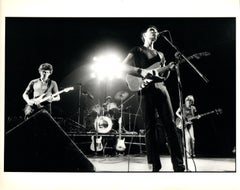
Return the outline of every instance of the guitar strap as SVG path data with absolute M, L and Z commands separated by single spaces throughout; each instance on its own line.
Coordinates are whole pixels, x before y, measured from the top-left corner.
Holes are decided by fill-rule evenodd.
M 50 88 L 52 81 L 53 80 L 49 79 L 48 82 L 46 90 L 42 93 L 47 94 L 49 93 L 51 89 Z
M 160 65 L 161 67 L 165 66 L 165 60 L 163 56 L 160 52 L 157 51 L 158 55 L 160 59 Z

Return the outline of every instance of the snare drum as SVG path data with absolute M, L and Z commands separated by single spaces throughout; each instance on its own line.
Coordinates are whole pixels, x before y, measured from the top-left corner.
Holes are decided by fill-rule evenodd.
M 112 103 L 107 104 L 107 111 L 109 111 L 113 109 L 117 109 L 117 107 L 116 103 L 112 102 Z
M 94 123 L 95 129 L 97 132 L 102 133 L 107 133 L 112 129 L 112 125 L 113 125 L 112 121 L 109 117 L 103 116 L 99 116 L 101 117 L 97 117 Z
M 118 116 L 119 110 L 116 104 L 115 103 L 112 103 L 108 104 L 108 112 L 111 118 L 112 119 L 116 119 Z

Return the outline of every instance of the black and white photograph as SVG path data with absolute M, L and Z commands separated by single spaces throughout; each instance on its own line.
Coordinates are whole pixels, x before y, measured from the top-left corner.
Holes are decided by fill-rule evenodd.
M 237 137 L 237 68 L 237 17 L 224 15 L 216 17 L 180 17 L 149 16 L 131 17 L 110 17 L 100 16 L 86 17 L 76 16 L 72 17 L 60 16 L 56 17 L 40 16 L 4 16 L 4 75 L 3 142 L 2 169 L 4 174 L 38 174 L 76 176 L 98 175 L 102 184 L 103 175 L 143 175 L 147 177 L 152 174 L 157 181 L 157 176 L 186 175 L 214 175 L 237 174 Z
M 6 41 L 5 122 L 5 171 L 57 172 L 175 172 L 235 172 L 236 127 L 235 67 L 236 48 L 235 29 L 236 20 L 232 18 L 6 18 Z

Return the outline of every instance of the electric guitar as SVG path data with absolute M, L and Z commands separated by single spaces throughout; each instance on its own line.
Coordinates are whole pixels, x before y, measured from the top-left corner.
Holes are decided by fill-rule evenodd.
M 145 69 L 152 73 L 155 71 L 156 75 L 148 75 L 147 77 L 143 78 L 139 76 L 136 76 L 129 74 L 126 75 L 126 81 L 130 91 L 137 91 L 141 90 L 149 85 L 150 83 L 155 82 L 160 82 L 165 80 L 165 78 L 160 75 L 164 74 L 167 70 L 168 71 L 177 63 L 172 62 L 167 65 L 163 67 L 160 67 L 160 62 L 157 62 Z M 201 56 L 207 56 L 211 54 L 208 52 L 200 52 L 202 53 L 198 53 L 191 55 L 193 56 L 188 57 L 188 60 L 193 59 L 193 58 L 200 59 Z M 183 59 L 178 62 L 178 63 L 182 63 L 186 60 Z
M 185 124 L 191 124 L 193 120 L 197 120 L 204 116 L 206 116 L 212 114 L 218 114 L 216 115 L 222 114 L 222 109 L 216 109 L 216 110 L 208 112 L 201 114 L 188 118 L 186 118 L 186 120 Z M 182 119 L 178 117 L 176 119 L 176 124 L 177 128 L 182 129 L 183 125 L 182 127 Z
M 35 102 L 34 103 L 30 105 L 28 104 L 25 106 L 24 111 L 25 116 L 29 116 L 30 115 L 37 109 L 39 109 L 43 107 L 43 105 L 40 105 L 45 102 L 51 98 L 60 94 L 64 92 L 68 92 L 75 89 L 73 88 L 75 87 L 69 87 L 67 88 L 66 88 L 51 95 L 47 96 L 47 93 L 45 93 L 41 95 L 40 96 L 33 99 L 31 99 Z
M 102 136 L 98 136 L 98 134 L 99 128 L 98 130 L 99 124 L 97 118 L 95 123 L 94 123 L 96 131 L 96 139 L 93 135 L 92 138 L 91 136 L 92 142 L 90 146 L 90 148 L 91 150 L 96 152 L 97 151 L 101 151 L 103 150 L 103 146 L 101 140 L 102 142 Z
M 123 107 L 121 104 L 121 116 L 118 121 L 119 125 L 119 138 L 117 139 L 116 148 L 117 151 L 124 151 L 126 148 L 125 142 L 125 138 L 123 139 L 121 138 L 122 128 L 122 107 Z
M 93 135 L 91 138 L 92 140 L 92 144 L 91 142 L 90 149 L 93 151 L 102 151 L 103 150 L 102 137 L 102 136 L 97 137 L 96 135 L 96 141 Z M 96 146 L 96 150 L 95 148 Z

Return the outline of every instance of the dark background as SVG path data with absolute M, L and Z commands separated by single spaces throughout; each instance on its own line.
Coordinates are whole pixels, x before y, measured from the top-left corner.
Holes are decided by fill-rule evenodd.
M 5 79 L 5 129 L 7 130 L 14 126 L 23 115 L 23 108 L 25 104 L 22 94 L 30 80 L 39 77 L 38 68 L 41 63 L 48 62 L 53 65 L 54 71 L 51 78 L 57 81 L 60 89 L 70 86 L 74 86 L 75 90 L 61 95 L 61 101 L 54 104 L 54 116 L 76 120 L 78 115 L 78 83 L 82 83 L 82 89 L 91 92 L 96 99 L 92 100 L 83 96 L 81 100 L 82 115 L 98 102 L 102 103 L 106 95 L 114 96 L 120 90 L 128 91 L 132 95 L 128 90 L 124 81 L 120 80 L 112 82 L 99 84 L 89 78 L 88 68 L 94 56 L 106 50 L 117 49 L 122 59 L 126 56 L 129 50 L 136 45 L 142 45 L 140 34 L 143 29 L 150 25 L 155 25 L 161 30 L 169 30 L 175 45 L 187 56 L 197 53 L 207 51 L 212 55 L 196 60 L 191 60 L 201 73 L 209 79 L 209 83 L 205 83 L 199 75 L 186 63 L 181 64 L 180 70 L 184 97 L 190 94 L 194 95 L 197 109 L 199 114 L 221 108 L 224 112 L 220 115 L 207 116 L 195 122 L 196 153 L 216 156 L 223 155 L 231 155 L 236 139 L 236 35 L 236 18 L 6 18 Z M 179 103 L 176 73 L 172 73 L 166 83 L 170 93 L 174 110 L 178 108 Z M 175 50 L 161 37 L 155 44 L 155 48 L 161 51 L 165 54 L 167 61 L 173 61 Z M 137 103 L 136 96 L 126 104 L 132 106 L 132 114 L 136 111 Z M 143 129 L 142 125 L 138 125 L 135 130 Z

